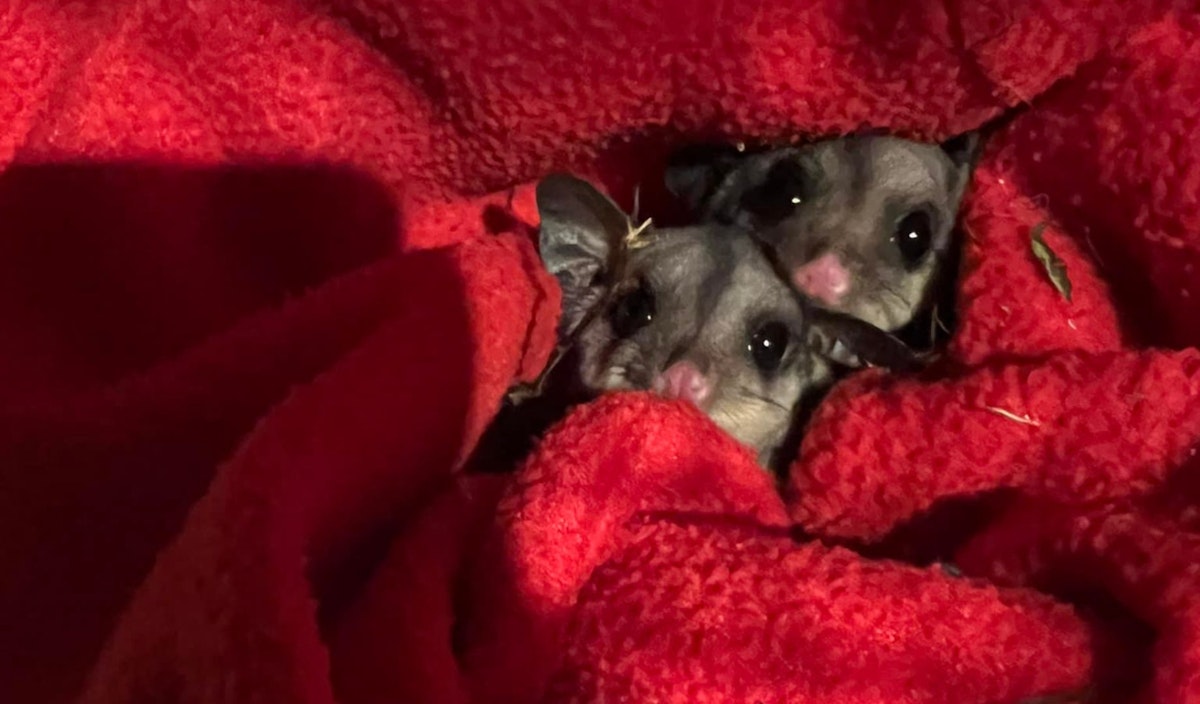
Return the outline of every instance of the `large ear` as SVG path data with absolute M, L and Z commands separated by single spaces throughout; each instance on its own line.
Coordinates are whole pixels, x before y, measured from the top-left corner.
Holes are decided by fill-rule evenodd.
M 686 204 L 690 212 L 697 213 L 701 211 L 727 175 L 744 157 L 744 150 L 732 145 L 701 144 L 682 148 L 671 156 L 666 167 L 664 178 L 668 190 Z
M 810 307 L 808 311 L 809 325 L 809 341 L 822 356 L 838 364 L 849 367 L 871 366 L 906 372 L 920 369 L 922 365 L 917 353 L 893 335 L 873 325 L 847 314 Z
M 560 335 L 569 334 L 593 305 L 597 304 L 604 295 L 615 249 L 628 232 L 629 220 L 623 211 L 606 196 L 586 181 L 567 174 L 557 173 L 546 177 L 537 185 L 536 198 L 541 222 L 539 244 L 540 255 L 547 270 L 559 280 L 563 294 L 563 314 L 560 323 Z
M 970 131 L 948 139 L 940 145 L 952 163 L 954 170 L 952 203 L 956 206 L 964 193 L 974 168 L 981 154 L 983 147 L 983 139 L 979 131 Z
M 975 164 L 982 150 L 983 141 L 979 131 L 969 131 L 946 140 L 940 146 L 957 168 L 970 170 Z

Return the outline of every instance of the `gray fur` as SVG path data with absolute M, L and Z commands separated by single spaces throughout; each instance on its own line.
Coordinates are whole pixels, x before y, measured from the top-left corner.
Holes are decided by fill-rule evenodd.
M 567 175 L 551 175 L 538 186 L 537 198 L 542 217 L 540 248 L 546 268 L 558 278 L 564 293 L 564 316 L 560 335 L 574 335 L 577 362 L 576 381 L 588 392 L 652 388 L 656 378 L 673 363 L 683 360 L 696 364 L 710 382 L 713 391 L 701 409 L 728 433 L 757 452 L 760 461 L 766 465 L 787 436 L 800 401 L 808 392 L 821 389 L 832 380 L 827 355 L 840 336 L 813 325 L 804 301 L 779 276 L 759 243 L 740 227 L 712 224 L 686 228 L 648 229 L 638 236 L 637 246 L 622 249 L 630 225 L 623 212 L 586 182 Z M 770 321 L 785 325 L 790 337 L 779 368 L 765 372 L 756 364 L 750 351 L 751 336 Z M 622 297 L 639 288 L 652 294 L 654 313 L 648 324 L 622 338 L 613 317 Z
M 928 304 L 951 247 L 951 235 L 978 145 L 976 135 L 969 134 L 940 146 L 879 135 L 862 135 L 822 141 L 804 146 L 735 157 L 728 151 L 714 153 L 712 160 L 671 167 L 666 175 L 669 187 L 693 206 L 704 222 L 721 222 L 749 229 L 771 248 L 786 269 L 792 271 L 824 254 L 835 253 L 851 275 L 851 289 L 833 308 L 890 331 L 902 327 Z M 767 188 L 773 166 L 791 159 L 805 184 L 796 204 L 778 217 L 757 216 L 746 204 Z M 895 241 L 897 222 L 916 209 L 926 209 L 934 223 L 929 253 L 911 265 L 905 262 Z

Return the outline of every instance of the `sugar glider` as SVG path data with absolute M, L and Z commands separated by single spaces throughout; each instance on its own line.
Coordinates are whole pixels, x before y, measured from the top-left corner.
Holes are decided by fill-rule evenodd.
M 757 153 L 744 153 L 734 148 L 694 148 L 678 152 L 666 172 L 667 187 L 688 204 L 700 221 L 729 224 L 752 230 L 759 239 L 774 250 L 794 287 L 829 309 L 844 312 L 888 331 L 899 330 L 929 305 L 951 254 L 951 234 L 979 145 L 979 135 L 970 132 L 938 146 L 884 135 L 857 135 Z
M 562 363 L 570 385 L 584 396 L 615 390 L 649 390 L 694 404 L 735 438 L 755 451 L 761 463 L 768 467 L 787 438 L 801 400 L 831 382 L 830 352 L 835 346 L 847 348 L 866 361 L 894 367 L 908 364 L 907 350 L 888 334 L 853 317 L 812 308 L 782 277 L 769 249 L 742 227 L 713 222 L 681 228 L 636 227 L 619 207 L 585 180 L 556 173 L 539 182 L 536 201 L 541 215 L 540 253 L 545 266 L 561 284 L 564 299 L 559 338 L 570 343 L 571 353 Z

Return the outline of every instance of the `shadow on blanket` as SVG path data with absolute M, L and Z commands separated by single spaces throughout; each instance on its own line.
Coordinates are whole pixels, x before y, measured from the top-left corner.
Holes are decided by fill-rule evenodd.
M 0 659 L 0 677 L 9 701 L 45 701 L 74 690 L 135 588 L 213 480 L 214 473 L 267 411 L 369 337 L 386 319 L 405 316 L 424 333 L 401 379 L 424 378 L 420 384 L 390 390 L 437 397 L 451 420 L 434 438 L 450 449 L 460 444 L 471 375 L 460 274 L 450 259 L 433 252 L 389 262 L 398 220 L 392 198 L 376 181 L 350 168 L 319 164 L 195 167 L 142 163 L 15 166 L 0 176 L 0 291 L 0 375 L 4 390 L 0 413 L 0 479 L 6 503 L 1 515 L 0 602 L 7 641 L 23 645 Z M 379 417 L 358 419 L 364 428 L 403 422 L 382 407 Z M 365 512 L 345 521 L 352 534 L 380 519 Z M 402 290 L 438 290 L 437 301 L 404 300 Z M 112 387 L 106 383 L 149 362 L 158 363 Z M 278 466 L 281 485 L 302 466 Z M 322 461 L 314 449 L 295 464 Z M 307 295 L 318 284 L 327 284 L 321 296 Z
M 155 361 L 175 355 L 259 308 L 276 305 L 335 276 L 387 256 L 393 248 L 399 220 L 391 193 L 369 176 L 350 167 L 317 163 L 199 166 L 135 163 L 17 164 L 0 174 L 0 222 L 4 222 L 4 237 L 0 239 L 0 325 L 5 353 L 0 356 L 0 387 L 8 404 L 27 395 L 58 395 L 114 380 Z

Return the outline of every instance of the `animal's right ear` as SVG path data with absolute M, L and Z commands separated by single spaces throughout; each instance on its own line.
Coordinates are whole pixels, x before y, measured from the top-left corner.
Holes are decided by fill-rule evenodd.
M 586 181 L 567 174 L 557 173 L 546 177 L 537 185 L 536 198 L 541 222 L 539 241 L 540 256 L 547 270 L 558 279 L 563 293 L 563 313 L 560 325 L 560 334 L 569 334 L 592 307 L 603 297 L 616 248 L 628 232 L 629 220 L 623 211 L 610 199 Z
M 978 131 L 970 131 L 950 138 L 941 143 L 940 147 L 950 159 L 957 169 L 966 170 L 972 169 L 980 157 L 984 144 L 982 134 Z
M 949 158 L 954 168 L 954 176 L 951 184 L 952 200 L 956 208 L 961 199 L 977 163 L 982 153 L 984 145 L 982 133 L 975 131 L 964 133 L 949 139 L 939 146 Z
M 693 145 L 676 151 L 668 161 L 664 178 L 668 190 L 686 204 L 690 212 L 697 213 L 701 211 L 727 175 L 744 157 L 744 151 L 732 145 Z

